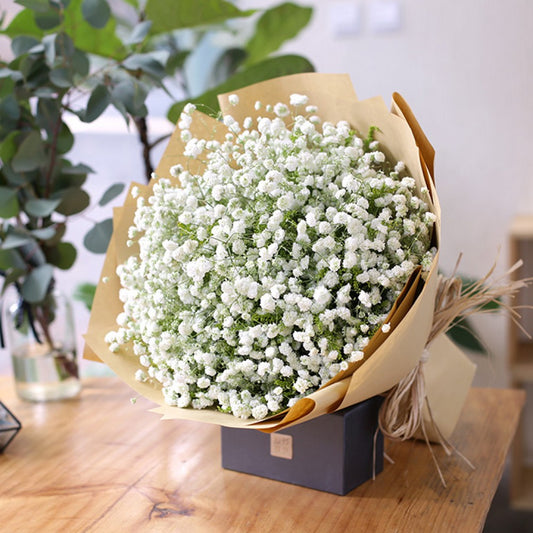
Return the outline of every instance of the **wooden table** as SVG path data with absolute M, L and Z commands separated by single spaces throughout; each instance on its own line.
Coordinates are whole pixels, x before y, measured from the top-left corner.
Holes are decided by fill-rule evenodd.
M 148 402 L 141 399 L 134 405 L 130 402 L 133 392 L 116 378 L 87 379 L 80 399 L 46 404 L 25 403 L 15 397 L 10 377 L 0 377 L 0 397 L 22 422 L 23 429 L 0 458 L 0 531 L 5 532 L 213 532 L 400 532 L 480 531 L 502 473 L 505 458 L 516 428 L 524 397 L 523 392 L 513 390 L 475 389 L 471 391 L 452 441 L 478 468 L 473 472 L 456 457 L 447 457 L 440 448 L 435 451 L 449 487 L 441 485 L 425 444 L 418 442 L 389 443 L 386 450 L 396 464 L 386 464 L 382 474 L 343 497 L 221 469 L 219 428 L 194 422 L 160 421 L 158 416 L 147 411 Z

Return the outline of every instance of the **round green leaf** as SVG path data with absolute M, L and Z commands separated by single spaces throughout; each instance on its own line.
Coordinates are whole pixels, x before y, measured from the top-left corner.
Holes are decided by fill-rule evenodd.
M 71 38 L 67 33 L 62 32 L 58 33 L 55 39 L 55 51 L 57 56 L 63 57 L 69 59 L 74 55 L 75 49 L 74 44 Z
M 110 94 L 107 88 L 103 85 L 98 85 L 92 92 L 88 102 L 86 110 L 82 118 L 86 122 L 92 122 L 102 114 L 110 103 Z
M 26 278 L 22 286 L 21 291 L 22 296 L 28 303 L 37 303 L 42 301 L 46 295 L 53 276 L 53 267 L 49 264 L 44 264 L 33 269 Z
M 133 71 L 139 70 L 157 79 L 161 79 L 166 75 L 164 65 L 150 54 L 146 54 L 134 54 L 123 61 L 122 66 L 128 70 Z
M 21 35 L 14 38 L 11 43 L 11 48 L 15 57 L 17 57 L 28 52 L 31 48 L 39 44 L 39 42 L 36 38 L 25 35 Z
M 69 69 L 63 67 L 59 67 L 50 71 L 49 77 L 52 83 L 58 87 L 63 88 L 68 88 L 73 85 L 73 81 L 71 73 Z
M 34 95 L 39 98 L 42 99 L 53 99 L 57 98 L 57 91 L 49 87 L 42 87 L 34 91 Z
M 56 146 L 58 153 L 63 154 L 69 151 L 72 147 L 74 143 L 74 137 L 66 123 L 63 122 L 60 129 L 57 140 Z
M 16 99 L 12 94 L 11 94 L 1 99 L 0 104 L 0 116 L 2 120 L 2 126 L 10 128 L 15 127 L 18 120 L 20 116 L 20 108 Z
M 0 144 L 0 159 L 5 163 L 9 162 L 15 154 L 17 150 L 17 139 L 20 134 L 20 131 L 12 131 Z
M 137 44 L 142 42 L 146 37 L 152 25 L 152 21 L 147 20 L 139 23 L 135 26 L 129 38 L 124 42 L 127 44 Z
M 54 247 L 45 249 L 46 258 L 49 263 L 63 270 L 67 270 L 71 268 L 75 261 L 77 256 L 76 248 L 70 243 L 66 242 L 60 242 Z
M 88 56 L 80 50 L 76 49 L 71 59 L 71 65 L 75 73 L 81 77 L 85 77 L 89 72 L 90 65 Z
M 31 230 L 31 233 L 36 239 L 45 241 L 53 238 L 56 234 L 56 230 L 53 226 L 49 226 L 47 227 L 46 227 L 34 230 Z
M 46 164 L 47 160 L 42 140 L 39 132 L 35 131 L 32 131 L 21 144 L 11 162 L 14 172 L 25 172 L 38 169 L 40 167 Z
M 35 22 L 39 28 L 46 31 L 54 28 L 58 26 L 61 22 L 60 16 L 56 10 L 50 10 L 42 13 L 37 13 L 35 17 Z
M 52 214 L 56 208 L 62 201 L 59 199 L 31 199 L 24 204 L 24 209 L 30 216 L 37 217 L 46 217 Z
M 82 11 L 83 17 L 89 24 L 95 28 L 100 29 L 105 27 L 110 17 L 111 12 L 108 4 L 106 0 L 83 0 L 82 7 Z
M 0 269 L 4 270 L 4 271 L 12 269 L 23 270 L 26 268 L 26 264 L 17 251 L 13 250 L 6 250 L 0 249 Z
M 19 212 L 19 206 L 17 196 L 17 190 L 6 187 L 0 187 L 0 218 L 7 219 L 16 216 Z
M 124 189 L 125 185 L 122 183 L 115 183 L 108 188 L 104 193 L 98 203 L 101 207 L 107 204 L 115 198 L 121 194 Z
M 90 198 L 86 191 L 77 187 L 71 187 L 57 192 L 52 195 L 54 199 L 58 198 L 62 200 L 55 211 L 65 216 L 69 216 L 83 211 L 90 205 Z
M 86 234 L 83 242 L 85 247 L 90 251 L 94 253 L 101 254 L 106 253 L 113 230 L 113 222 L 111 218 L 109 218 L 94 225 L 92 229 Z

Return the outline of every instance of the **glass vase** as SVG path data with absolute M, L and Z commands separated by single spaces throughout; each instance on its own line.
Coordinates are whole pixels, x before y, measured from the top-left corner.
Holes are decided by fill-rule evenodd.
M 3 312 L 3 329 L 8 350 L 11 354 L 17 395 L 24 400 L 33 401 L 46 401 L 72 398 L 80 392 L 81 384 L 79 378 L 74 320 L 70 300 L 58 290 L 52 290 L 46 297 L 44 301 L 38 304 L 28 304 L 14 295 L 5 300 Z

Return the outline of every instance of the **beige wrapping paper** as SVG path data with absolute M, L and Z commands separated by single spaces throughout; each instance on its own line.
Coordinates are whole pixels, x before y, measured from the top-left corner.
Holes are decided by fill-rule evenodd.
M 116 329 L 116 316 L 122 309 L 118 296 L 120 286 L 115 267 L 136 251 L 136 247 L 126 248 L 127 230 L 132 223 L 136 202 L 129 193 L 125 205 L 114 212 L 114 230 L 95 297 L 86 339 L 85 357 L 104 362 L 139 394 L 160 405 L 153 410 L 167 419 L 187 419 L 234 427 L 253 428 L 271 432 L 343 408 L 387 391 L 405 376 L 419 361 L 431 327 L 437 280 L 438 252 L 429 273 L 422 278 L 419 270 L 414 273 L 387 318 L 392 330 L 387 335 L 379 330 L 366 347 L 364 361 L 353 364 L 317 391 L 302 399 L 285 412 L 262 421 L 244 420 L 212 410 L 183 409 L 166 405 L 159 386 L 136 381 L 133 374 L 141 366 L 128 345 L 118 355 L 110 352 L 104 338 L 109 331 Z M 321 118 L 334 122 L 345 119 L 364 136 L 371 125 L 380 128 L 374 137 L 380 141 L 382 150 L 392 159 L 404 161 L 419 190 L 426 185 L 433 201 L 430 207 L 437 217 L 434 235 L 435 246 L 440 242 L 440 209 L 432 177 L 434 151 L 404 100 L 395 94 L 392 113 L 388 110 L 381 97 L 359 102 L 347 75 L 301 74 L 267 81 L 234 92 L 239 96 L 239 106 L 229 106 L 227 94 L 219 97 L 221 109 L 240 121 L 246 116 L 256 117 L 262 113 L 253 109 L 256 100 L 266 103 L 288 102 L 292 93 L 308 94 L 310 103 L 318 106 Z M 471 365 L 446 343 L 435 342 L 431 351 L 440 354 L 427 366 L 428 389 L 435 383 L 446 383 L 448 389 L 429 394 L 434 416 L 439 427 L 452 430 L 457 419 L 470 383 L 456 379 L 471 372 Z M 171 178 L 169 171 L 171 166 L 180 163 L 193 172 L 201 172 L 203 163 L 183 157 L 183 145 L 177 127 L 156 170 L 156 175 Z M 199 138 L 221 138 L 228 132 L 224 124 L 195 111 L 191 132 Z M 138 185 L 143 197 L 151 195 L 151 184 L 147 186 Z M 449 397 L 456 397 L 458 402 L 448 402 Z M 441 400 L 445 397 L 446 406 L 440 407 Z M 452 357 L 447 359 L 448 350 Z

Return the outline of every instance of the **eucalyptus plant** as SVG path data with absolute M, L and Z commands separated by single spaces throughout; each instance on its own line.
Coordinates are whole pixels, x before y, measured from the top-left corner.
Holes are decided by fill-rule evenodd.
M 217 113 L 216 94 L 269 78 L 314 69 L 305 58 L 294 55 L 271 56 L 279 47 L 308 25 L 312 10 L 288 2 L 260 12 L 241 9 L 225 0 L 116 0 L 112 5 L 120 10 L 113 11 L 107 0 L 16 0 L 22 8 L 8 24 L 0 19 L 0 33 L 10 38 L 13 59 L 0 59 L 0 273 L 3 279 L 2 292 L 14 285 L 20 296 L 20 316 L 28 318 L 31 325 L 43 315 L 38 309 L 46 305 L 54 285 L 55 269 L 71 269 L 77 256 L 76 246 L 64 239 L 69 219 L 85 211 L 92 201 L 83 184 L 93 172 L 88 162 L 73 161 L 69 155 L 75 140 L 68 124 L 69 114 L 84 122 L 95 122 L 110 105 L 120 112 L 128 124 L 134 124 L 139 138 L 145 167 L 141 173 L 149 179 L 152 171 L 151 150 L 161 139 L 151 139 L 147 121 L 147 96 L 158 87 L 170 96 L 169 120 L 174 121 L 187 101 L 192 100 Z M 221 48 L 208 85 L 200 95 L 190 94 L 186 71 L 199 44 L 215 32 L 231 32 L 234 19 L 249 19 L 253 27 L 252 36 L 241 46 Z M 84 245 L 92 252 L 105 253 L 112 229 L 111 218 L 95 223 L 84 239 Z M 104 206 L 121 192 L 124 184 L 114 184 L 97 201 Z M 178 86 L 179 94 L 173 94 L 169 86 Z M 40 330 L 46 332 L 46 322 L 43 318 Z

